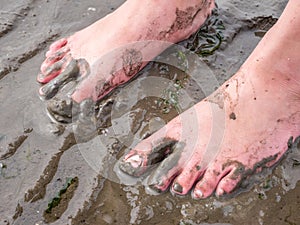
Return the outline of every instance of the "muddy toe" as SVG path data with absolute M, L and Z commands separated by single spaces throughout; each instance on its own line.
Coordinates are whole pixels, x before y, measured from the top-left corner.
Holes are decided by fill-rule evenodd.
M 61 73 L 68 65 L 72 58 L 71 54 L 69 53 L 69 49 L 67 50 L 60 50 L 63 52 L 59 53 L 59 52 L 54 55 L 47 58 L 42 64 L 40 69 L 40 73 L 37 76 L 37 81 L 42 84 L 48 83 L 50 81 Z
M 199 165 L 190 165 L 186 164 L 183 169 L 174 181 L 172 186 L 171 189 L 172 192 L 178 195 L 185 195 L 191 190 L 195 183 L 203 173 L 204 172 Z
M 136 150 L 133 150 L 127 154 L 121 162 L 120 165 L 120 169 L 124 172 L 132 176 L 136 177 L 141 175 L 156 164 L 160 162 L 166 158 L 167 156 L 173 152 L 173 147 L 177 141 L 172 139 L 166 138 L 164 138 L 156 143 L 149 152 L 145 153 L 140 152 Z
M 179 146 L 176 150 L 165 159 L 161 163 L 152 173 L 149 177 L 147 184 L 151 189 L 156 191 L 158 192 L 162 192 L 166 190 L 174 179 L 181 171 L 182 168 L 180 167 L 179 162 L 180 159 L 182 154 L 182 150 L 183 148 Z M 183 188 L 179 186 L 176 186 L 176 190 L 177 188 L 179 193 L 181 188 L 182 189 Z M 177 148 L 179 144 L 177 144 Z
M 54 98 L 48 101 L 47 105 L 47 109 L 49 114 L 51 118 L 58 122 L 65 123 L 71 123 L 73 119 L 75 119 L 78 115 L 79 111 L 79 107 L 78 103 L 74 102 L 73 101 L 71 98 L 65 97 L 67 98 L 63 99 Z
M 55 78 L 48 83 L 41 87 L 40 91 L 39 92 L 41 97 L 47 100 L 55 96 L 60 88 L 61 88 L 69 82 L 78 78 L 79 74 L 79 68 L 77 64 L 77 60 L 73 59 L 72 59 L 69 64 L 64 71 Z
M 232 192 L 232 190 L 236 188 L 237 185 L 240 181 L 242 176 L 245 172 L 245 167 L 241 163 L 237 162 L 230 162 L 223 164 L 220 162 L 215 161 L 215 162 L 211 164 L 205 172 L 202 178 L 196 185 L 193 192 L 193 197 L 197 199 L 200 198 L 206 198 L 213 194 L 216 189 L 216 194 L 219 196 L 228 193 Z
M 54 52 L 67 45 L 67 41 L 68 42 L 66 38 L 61 38 L 63 39 L 60 39 L 56 41 L 50 45 L 49 50 L 46 54 L 46 57 L 48 57 L 48 55 L 53 53 Z

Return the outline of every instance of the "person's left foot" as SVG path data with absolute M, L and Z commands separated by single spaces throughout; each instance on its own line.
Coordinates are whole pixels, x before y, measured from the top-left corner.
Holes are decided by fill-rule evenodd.
M 84 29 L 67 38 L 64 38 L 53 43 L 46 54 L 46 58 L 41 67 L 41 71 L 37 78 L 38 81 L 44 85 L 39 92 L 42 97 L 46 99 L 52 99 L 64 86 L 69 92 L 70 104 L 66 104 L 65 100 L 59 100 L 47 106 L 53 113 L 64 114 L 69 114 L 64 112 L 64 107 L 68 112 L 72 102 L 81 103 L 86 99 L 90 99 L 94 101 L 100 100 L 118 86 L 128 81 L 152 59 L 172 44 L 187 38 L 199 28 L 210 14 L 215 5 L 213 0 L 208 1 L 200 0 L 185 1 L 177 0 L 171 3 L 164 1 L 156 1 L 148 0 L 142 1 L 128 0 L 114 12 Z

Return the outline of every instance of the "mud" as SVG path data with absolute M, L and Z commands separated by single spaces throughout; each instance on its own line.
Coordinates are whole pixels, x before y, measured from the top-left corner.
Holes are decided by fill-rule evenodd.
M 56 95 L 60 88 L 64 86 L 68 83 L 76 79 L 79 71 L 79 69 L 77 66 L 77 62 L 76 60 L 72 60 L 70 63 L 61 74 L 57 76 L 57 77 L 46 84 L 41 88 L 41 92 L 42 92 L 41 96 L 47 100 L 48 99 L 50 99 Z
M 128 148 L 157 130 L 183 110 L 204 97 L 205 92 L 194 82 L 188 79 L 183 70 L 179 70 L 162 63 L 150 63 L 140 74 L 139 78 L 117 90 L 109 98 L 119 100 L 113 104 L 117 110 L 105 118 L 100 115 L 107 115 L 113 105 L 107 104 L 98 111 L 102 121 L 98 122 L 95 136 L 88 136 L 87 142 L 77 143 L 79 133 L 74 131 L 72 125 L 54 124 L 47 115 L 45 103 L 38 98 L 39 85 L 36 81 L 36 76 L 48 46 L 57 38 L 66 36 L 84 27 L 118 7 L 123 1 L 118 0 L 64 1 L 42 1 L 24 0 L 8 1 L 0 0 L 0 44 L 1 48 L 0 63 L 0 165 L 0 224 L 60 224 L 90 225 L 99 224 L 243 224 L 298 224 L 300 220 L 300 144 L 296 142 L 280 163 L 272 170 L 267 170 L 252 178 L 231 196 L 221 198 L 211 197 L 205 200 L 197 201 L 188 196 L 184 197 L 173 196 L 168 192 L 156 196 L 143 186 L 145 176 L 137 180 L 121 175 L 114 165 Z M 223 41 L 213 55 L 201 56 L 216 76 L 220 84 L 236 72 L 266 31 L 277 20 L 287 1 L 272 0 L 260 1 L 230 1 L 218 1 L 220 18 L 225 28 L 222 32 Z M 172 87 L 162 90 L 158 88 L 154 90 L 160 98 L 152 96 L 146 98 L 140 90 L 149 76 L 161 77 L 174 81 Z M 67 189 L 58 205 L 54 207 L 50 216 L 46 212 L 49 202 L 64 188 L 67 178 L 78 178 L 76 182 Z M 183 101 L 182 91 L 187 91 L 190 101 L 185 104 L 177 104 Z M 191 42 L 196 53 L 198 44 L 190 40 L 180 44 L 186 47 Z M 131 107 L 133 98 L 140 100 Z M 193 38 L 200 37 L 197 33 Z

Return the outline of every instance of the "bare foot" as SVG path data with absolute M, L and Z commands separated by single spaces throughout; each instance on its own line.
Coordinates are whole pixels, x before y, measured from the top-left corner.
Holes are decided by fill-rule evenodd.
M 121 84 L 126 82 L 145 66 L 148 61 L 160 53 L 172 43 L 175 43 L 187 38 L 199 28 L 210 14 L 214 6 L 214 0 L 193 0 L 188 2 L 181 0 L 172 1 L 172 5 L 167 1 L 156 1 L 148 0 L 142 1 L 132 0 L 128 0 L 114 12 L 84 29 L 67 38 L 62 39 L 52 44 L 46 54 L 46 58 L 41 67 L 41 71 L 37 78 L 38 81 L 45 84 L 40 90 L 40 95 L 47 99 L 49 99 L 56 95 L 59 90 L 67 84 L 75 80 L 76 89 L 72 94 L 72 98 L 75 102 L 79 103 L 86 99 L 99 100 L 113 89 Z M 163 41 L 169 44 L 163 44 L 156 46 L 148 43 L 135 45 L 130 43 L 151 41 Z M 107 54 L 119 48 L 107 58 L 102 60 Z M 114 64 L 121 64 L 121 68 L 116 70 Z M 103 62 L 107 67 L 102 70 Z M 65 106 L 61 105 L 57 107 L 63 108 Z M 108 67 L 107 62 L 110 63 Z
M 232 192 L 242 180 L 266 167 L 272 166 L 281 158 L 288 148 L 288 144 L 300 135 L 300 28 L 300 3 L 296 0 L 290 0 L 280 19 L 265 36 L 248 59 L 237 73 L 214 93 L 204 100 L 174 119 L 163 128 L 140 143 L 124 157 L 120 167 L 126 173 L 137 176 L 145 172 L 151 165 L 159 163 L 158 167 L 151 174 L 148 181 L 149 186 L 159 191 L 164 191 L 171 185 L 171 191 L 177 194 L 184 195 L 195 186 L 192 195 L 196 198 L 206 198 L 216 191 L 217 196 Z

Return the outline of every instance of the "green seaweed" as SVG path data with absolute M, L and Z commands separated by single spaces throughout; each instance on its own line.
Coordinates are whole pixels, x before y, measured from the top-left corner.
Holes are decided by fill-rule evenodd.
M 223 33 L 225 29 L 223 22 L 219 17 L 218 9 L 215 9 L 212 14 L 211 16 L 197 32 L 197 33 L 192 36 L 187 42 L 187 46 L 186 47 L 191 51 L 202 57 L 208 56 L 213 54 L 221 45 L 224 38 Z
M 51 213 L 53 208 L 54 208 L 59 205 L 59 204 L 61 200 L 62 195 L 67 192 L 68 188 L 74 183 L 75 183 L 78 178 L 76 177 L 74 178 L 66 178 L 66 182 L 62 188 L 58 193 L 57 196 L 52 199 L 51 200 L 48 204 L 48 206 L 46 210 L 44 211 L 47 213 Z

